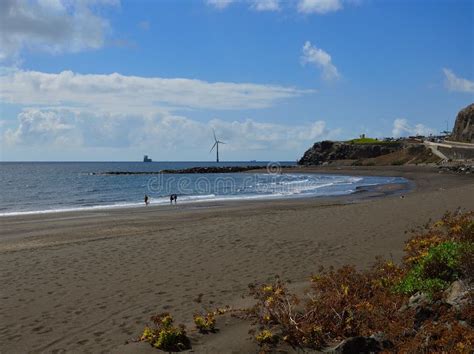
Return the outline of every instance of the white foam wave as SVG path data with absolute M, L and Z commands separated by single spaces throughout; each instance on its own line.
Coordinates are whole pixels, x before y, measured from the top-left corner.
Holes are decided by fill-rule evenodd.
M 355 192 L 357 186 L 366 186 L 394 182 L 386 179 L 383 182 L 375 181 L 362 177 L 347 176 L 309 175 L 293 174 L 295 175 L 284 175 L 284 179 L 278 181 L 272 180 L 265 182 L 259 182 L 245 189 L 238 189 L 238 194 L 226 195 L 212 194 L 178 195 L 178 203 L 182 204 L 250 200 L 255 200 L 276 199 L 309 196 L 332 196 L 350 194 Z M 61 208 L 29 211 L 11 211 L 0 213 L 0 217 L 57 213 L 66 212 L 89 211 L 143 207 L 143 202 L 123 202 L 103 205 L 83 206 L 74 206 Z M 169 197 L 152 197 L 149 204 L 157 206 L 170 205 Z

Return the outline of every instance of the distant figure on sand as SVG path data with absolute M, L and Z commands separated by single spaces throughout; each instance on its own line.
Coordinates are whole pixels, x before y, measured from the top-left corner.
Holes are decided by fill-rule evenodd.
M 149 199 L 148 195 L 145 194 L 144 200 L 146 207 L 149 203 Z
M 177 194 L 171 194 L 170 197 L 170 204 L 174 203 L 172 202 L 174 201 L 176 205 L 177 203 Z

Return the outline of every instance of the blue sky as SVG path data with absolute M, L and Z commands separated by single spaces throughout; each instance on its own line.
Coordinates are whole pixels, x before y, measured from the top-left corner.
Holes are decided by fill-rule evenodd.
M 296 160 L 313 142 L 324 139 L 350 139 L 362 133 L 378 137 L 436 133 L 454 123 L 455 113 L 474 100 L 474 1 L 454 1 L 297 0 L 291 1 L 265 0 L 124 1 L 114 0 L 4 0 L 0 6 L 0 130 L 1 160 L 137 160 L 147 153 L 157 160 L 210 160 L 209 148 L 212 144 L 212 128 L 228 144 L 222 147 L 221 157 L 226 160 Z

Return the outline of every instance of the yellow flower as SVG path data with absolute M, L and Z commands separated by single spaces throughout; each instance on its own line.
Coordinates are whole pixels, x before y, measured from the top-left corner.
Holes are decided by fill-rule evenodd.
M 342 291 L 343 289 L 344 296 L 347 296 L 348 295 L 349 287 L 349 286 L 343 284 L 342 286 L 341 284 Z
M 173 323 L 173 319 L 170 315 L 166 315 L 162 320 L 161 322 L 164 327 L 169 327 Z
M 140 338 L 141 341 L 145 341 L 150 340 L 153 336 L 153 332 L 149 327 L 145 327 L 145 328 L 141 337 Z
M 194 318 L 194 322 L 196 326 L 196 327 L 200 328 L 204 328 L 206 324 L 206 323 L 205 319 L 201 316 L 197 316 Z
M 274 337 L 273 333 L 271 331 L 267 330 L 263 330 L 256 336 L 256 340 L 260 343 L 267 343 L 272 341 Z
M 320 326 L 313 326 L 312 330 L 314 331 L 312 332 L 322 332 L 322 327 Z
M 270 286 L 264 286 L 263 289 L 264 292 L 271 292 L 273 291 L 273 287 L 269 285 Z
M 274 301 L 273 297 L 271 296 L 266 299 L 266 303 L 268 306 L 272 304 Z

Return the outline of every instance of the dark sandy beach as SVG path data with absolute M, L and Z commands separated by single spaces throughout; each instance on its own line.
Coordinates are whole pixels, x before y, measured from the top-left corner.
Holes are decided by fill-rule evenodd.
M 169 310 L 180 322 L 189 323 L 194 313 L 202 308 L 194 299 L 203 294 L 203 304 L 213 307 L 237 303 L 251 282 L 268 280 L 277 274 L 295 283 L 302 282 L 321 265 L 341 265 L 349 263 L 366 268 L 378 254 L 399 261 L 407 231 L 439 217 L 447 210 L 474 209 L 474 176 L 439 173 L 434 167 L 312 168 L 303 171 L 405 177 L 412 182 L 411 191 L 389 190 L 374 190 L 345 197 L 272 201 L 192 204 L 173 206 L 6 217 L 0 219 L 0 273 L 2 286 L 0 292 L 0 352 L 5 353 L 48 352 L 121 352 L 154 351 L 146 346 L 133 344 L 124 346 L 124 342 L 138 335 L 152 313 Z M 248 327 L 237 324 L 231 330 L 221 323 L 221 333 L 207 338 L 195 337 L 194 348 L 196 352 L 214 352 L 251 351 L 255 348 L 251 342 L 239 339 L 247 336 Z

